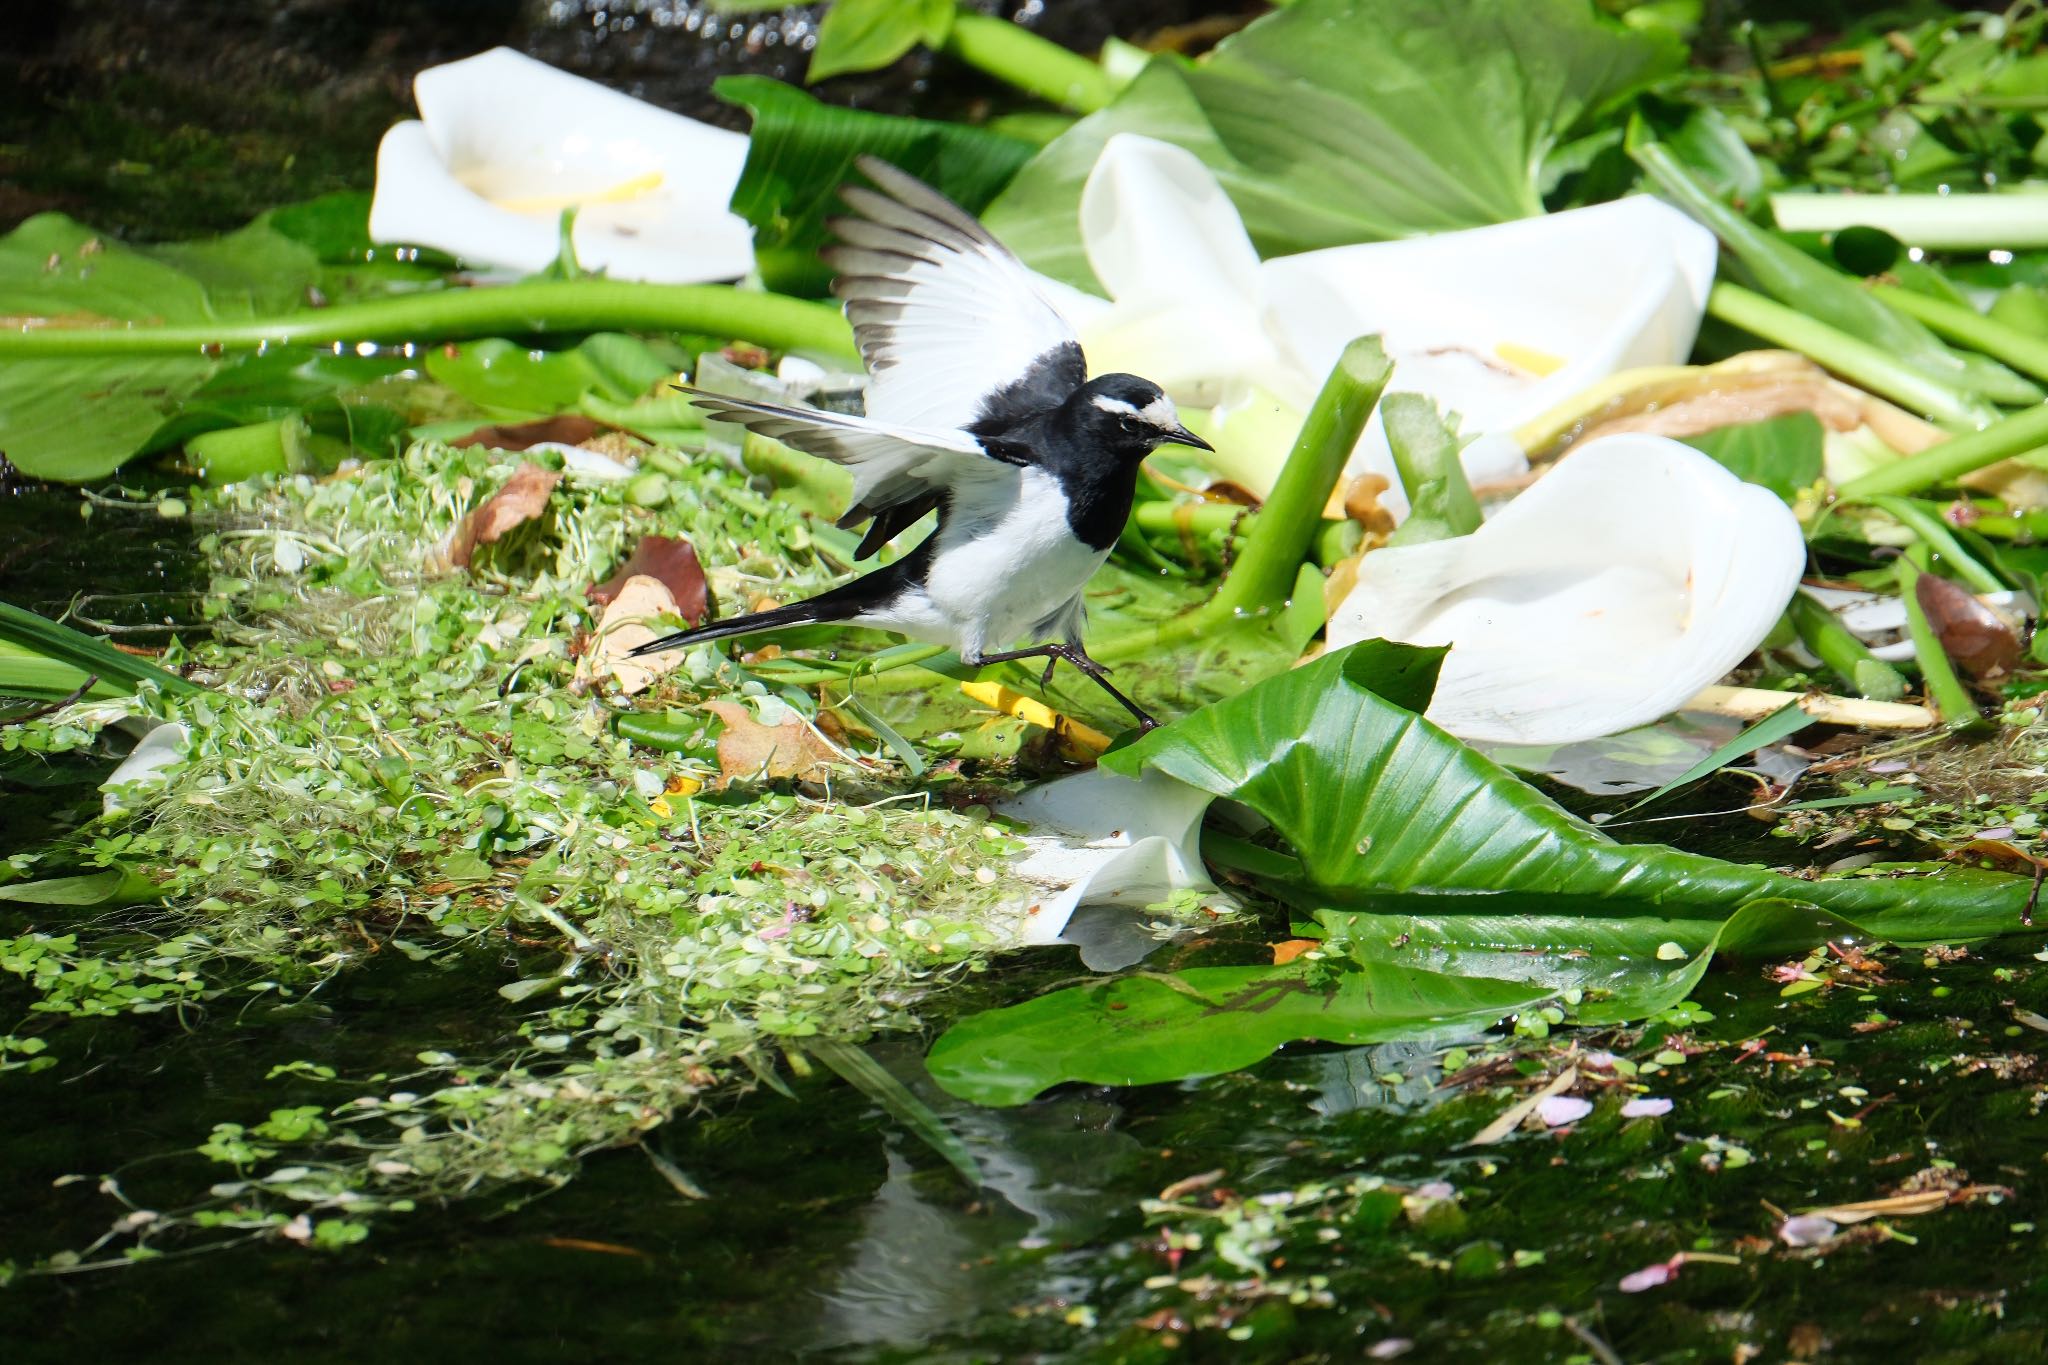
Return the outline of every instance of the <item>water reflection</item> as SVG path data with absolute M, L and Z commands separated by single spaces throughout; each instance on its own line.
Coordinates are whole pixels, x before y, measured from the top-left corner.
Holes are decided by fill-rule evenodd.
M 1027 1281 L 1034 1295 L 1048 1289 L 1036 1257 L 1017 1253 L 1100 1239 L 1123 1208 L 1105 1196 L 1133 1171 L 1141 1145 L 1120 1129 L 1121 1108 L 1086 1093 L 1004 1111 L 979 1108 L 951 1099 L 928 1080 L 917 1051 L 901 1047 L 877 1049 L 874 1057 L 938 1115 L 978 1161 L 986 1184 L 971 1192 L 951 1170 L 897 1129 L 888 1137 L 887 1176 L 859 1219 L 859 1231 L 838 1272 L 821 1290 L 817 1321 L 800 1335 L 807 1349 L 918 1344 L 957 1330 L 1018 1295 Z

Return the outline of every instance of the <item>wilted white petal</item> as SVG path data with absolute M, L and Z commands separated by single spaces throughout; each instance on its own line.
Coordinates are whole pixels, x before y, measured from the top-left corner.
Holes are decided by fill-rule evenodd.
M 1451 645 L 1428 716 L 1466 740 L 1554 745 L 1615 733 L 1668 714 L 1738 664 L 1768 634 L 1796 586 L 1806 553 L 1797 520 L 1772 492 L 1742 482 L 1702 453 L 1667 438 L 1629 433 L 1588 442 L 1469 537 L 1372 551 L 1361 562 L 1356 586 L 1331 619 L 1328 635 L 1332 648 L 1368 638 Z
M 1838 1225 L 1823 1216 L 1809 1214 L 1788 1217 L 1779 1226 L 1778 1237 L 1790 1247 L 1808 1247 L 1821 1245 L 1832 1239 L 1838 1232 Z
M 580 264 L 623 279 L 682 282 L 736 278 L 752 266 L 750 229 L 726 207 L 745 161 L 747 138 L 660 109 L 505 48 L 420 72 L 414 88 L 422 119 L 395 125 L 382 142 L 369 229 L 374 240 L 433 246 L 471 261 L 518 271 L 541 270 L 558 255 L 558 221 L 563 208 L 579 206 L 574 239 Z
M 101 785 L 104 813 L 111 815 L 129 807 L 126 798 L 163 785 L 165 769 L 183 760 L 190 735 L 188 727 L 181 722 L 167 722 L 151 728 Z
M 1668 1098 L 1656 1097 L 1637 1097 L 1626 1102 L 1621 1109 L 1621 1116 L 1626 1118 L 1657 1117 L 1669 1114 L 1673 1108 L 1673 1101 Z
M 1025 944 L 1055 943 L 1077 907 L 1096 904 L 1149 905 L 1185 889 L 1214 890 L 1199 854 L 1199 829 L 1212 795 L 1151 769 L 1136 780 L 1094 769 L 1033 788 L 999 806 L 1002 814 L 1030 825 L 1026 853 L 1011 867 L 1012 874 L 1044 889 L 1033 898 L 1018 940 Z
M 553 450 L 562 457 L 565 472 L 574 479 L 602 482 L 611 482 L 631 477 L 635 471 L 632 467 L 604 453 L 575 445 L 557 442 L 544 442 L 528 448 Z

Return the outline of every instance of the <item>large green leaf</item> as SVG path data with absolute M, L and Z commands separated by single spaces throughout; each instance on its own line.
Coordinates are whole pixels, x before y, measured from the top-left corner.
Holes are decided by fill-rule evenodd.
M 1146 766 L 1248 806 L 1271 822 L 1300 858 L 1301 876 L 1275 890 L 1303 908 L 1412 914 L 1429 898 L 1450 942 L 1460 922 L 1485 923 L 1469 942 L 1531 949 L 1584 947 L 1579 930 L 1595 920 L 1634 927 L 1613 945 L 1640 952 L 1672 939 L 1697 950 L 1741 904 L 1768 897 L 1810 902 L 1888 938 L 1984 937 L 2016 926 L 2029 886 L 2018 878 L 1948 868 L 1922 876 L 1804 880 L 1661 846 L 1619 844 L 1417 714 L 1432 685 L 1437 651 L 1367 640 L 1272 679 L 1104 757 L 1104 766 L 1132 776 Z
M 1189 68 L 1171 59 L 1154 60 L 1106 109 L 1078 123 L 1025 168 L 985 215 L 993 231 L 1037 269 L 1086 288 L 1095 284 L 1079 241 L 1077 213 L 1081 188 L 1104 143 L 1120 132 L 1153 136 L 1188 148 L 1215 172 L 1264 256 L 1481 225 L 1541 213 L 1539 178 L 1550 147 L 1590 112 L 1679 63 L 1683 52 L 1665 37 L 1623 30 L 1581 0 L 1300 0 L 1228 38 L 1205 64 Z
M 826 294 L 831 273 L 816 257 L 829 236 L 825 220 L 843 211 L 836 190 L 855 177 L 853 162 L 860 153 L 874 154 L 932 185 L 972 212 L 979 211 L 1035 152 L 1031 143 L 964 125 L 882 115 L 824 104 L 793 88 L 761 76 L 722 77 L 713 88 L 718 97 L 747 108 L 754 118 L 748 156 L 730 208 L 754 226 L 756 264 L 766 285 L 781 292 L 813 296 Z
M 0 241 L 0 313 L 13 326 L 34 326 L 37 319 L 59 319 L 62 324 L 197 323 L 243 319 L 299 304 L 317 270 L 312 251 L 259 223 L 210 241 L 146 249 L 123 246 L 60 214 L 33 217 Z M 0 367 L 0 449 L 25 475 L 76 482 L 104 476 L 145 446 L 152 434 L 218 367 L 220 361 L 196 352 L 186 357 L 20 358 Z
M 1247 806 L 1272 824 L 1295 858 L 1264 857 L 1262 885 L 1322 924 L 1334 963 L 1249 970 L 1206 987 L 1184 980 L 1078 988 L 959 1023 L 932 1052 L 933 1072 L 954 1094 L 1011 1103 L 1060 1080 L 1157 1081 L 1240 1066 L 1293 1039 L 1361 1041 L 1485 1023 L 1572 990 L 1582 993 L 1577 1016 L 1588 1022 L 1636 1018 L 1684 999 L 1719 950 L 1796 951 L 1835 934 L 1913 942 L 1989 936 L 2018 929 L 2030 886 L 2024 879 L 1961 869 L 1810 881 L 1658 846 L 1620 845 L 1423 718 L 1442 651 L 1368 640 L 1271 679 L 1103 756 L 1103 767 L 1135 777 L 1146 766 Z
M 1321 964 L 1295 963 L 1283 968 L 1235 967 L 1194 968 L 1172 977 L 1141 973 L 1050 993 L 1021 1004 L 968 1017 L 944 1034 L 928 1054 L 927 1067 L 947 1092 L 984 1104 L 1019 1104 L 1053 1084 L 1072 1081 L 1111 1085 L 1143 1084 L 1230 1071 L 1256 1062 L 1287 1043 L 1303 1039 L 1349 1044 L 1385 1041 L 1453 1027 L 1470 1034 L 1552 993 L 1511 982 L 1460 978 L 1372 962 L 1332 972 Z

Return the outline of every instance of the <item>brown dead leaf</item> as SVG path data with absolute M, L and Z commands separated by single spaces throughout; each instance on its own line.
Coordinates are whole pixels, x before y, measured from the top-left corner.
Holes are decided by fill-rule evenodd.
M 1683 377 L 1631 391 L 1588 419 L 1574 444 L 1625 431 L 1679 437 L 1695 435 L 1729 425 L 1750 423 L 1797 411 L 1810 411 L 1829 429 L 1846 432 L 1864 423 L 1867 416 L 1861 396 L 1834 384 L 1817 364 L 1792 362 L 1746 372 L 1712 368 L 1690 372 Z
M 1157 1200 L 1168 1204 L 1183 1199 L 1188 1195 L 1210 1187 L 1221 1181 L 1226 1174 L 1225 1168 L 1215 1168 L 1171 1183 L 1158 1193 Z
M 702 566 L 691 544 L 685 539 L 643 534 L 628 558 L 612 577 L 586 589 L 586 598 L 600 605 L 609 605 L 631 577 L 643 575 L 656 578 L 668 588 L 682 618 L 693 626 L 704 620 L 710 609 L 709 589 Z
M 646 1259 L 650 1253 L 622 1244 L 585 1238 L 562 1236 L 546 1236 L 541 1239 L 542 1244 L 559 1249 Z
M 792 778 L 801 781 L 823 781 L 834 766 L 842 762 L 842 756 L 813 729 L 794 718 L 772 727 L 760 724 L 746 705 L 729 701 L 708 702 L 705 708 L 718 716 L 724 727 L 717 740 L 716 754 L 724 784 L 743 777 Z
M 1878 1217 L 1913 1216 L 1928 1214 L 1944 1207 L 1950 1202 L 1951 1192 L 1943 1188 L 1850 1202 L 1807 1211 L 1808 1215 L 1825 1218 L 1839 1224 L 1850 1224 Z
M 659 637 L 659 618 L 677 613 L 676 601 L 665 584 L 652 576 L 636 575 L 627 580 L 606 607 L 585 651 L 577 658 L 576 685 L 585 690 L 599 677 L 609 675 L 623 694 L 632 695 L 645 690 L 682 660 L 684 650 L 672 649 L 637 658 L 628 657 L 633 650 Z
M 1971 676 L 1980 679 L 2008 673 L 2018 664 L 2022 651 L 2016 632 L 2004 619 L 1959 584 L 1925 572 L 1916 579 L 1915 596 L 1946 653 Z
M 1578 1081 L 1578 1067 L 1574 1065 L 1568 1067 L 1541 1089 L 1512 1105 L 1467 1141 L 1466 1146 L 1492 1145 L 1499 1142 L 1515 1131 L 1523 1121 L 1538 1109 L 1544 1099 L 1560 1094 L 1570 1089 Z
M 528 462 L 522 462 L 499 490 L 474 508 L 451 533 L 444 552 L 449 563 L 457 567 L 468 568 L 477 547 L 495 542 L 516 527 L 541 516 L 562 474 Z
M 578 445 L 592 438 L 603 428 L 591 418 L 578 414 L 561 414 L 521 423 L 482 425 L 463 437 L 448 442 L 453 447 L 483 446 L 510 452 L 524 451 L 537 444 L 548 443 Z
M 1372 472 L 1365 472 L 1353 477 L 1345 487 L 1343 501 L 1344 514 L 1361 525 L 1369 535 L 1384 537 L 1392 532 L 1396 524 L 1395 517 L 1381 500 L 1391 485 L 1387 476 Z
M 1285 965 L 1306 953 L 1322 946 L 1321 940 L 1301 939 L 1297 938 L 1271 944 L 1274 965 Z

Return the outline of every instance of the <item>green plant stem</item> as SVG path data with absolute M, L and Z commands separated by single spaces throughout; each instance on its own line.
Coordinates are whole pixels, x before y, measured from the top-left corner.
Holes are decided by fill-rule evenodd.
M 1378 336 L 1358 338 L 1348 345 L 1326 379 L 1265 502 L 1255 531 L 1249 536 L 1233 570 L 1205 610 L 1233 614 L 1278 604 L 1288 595 L 1321 527 L 1322 513 L 1394 368 Z
M 1103 640 L 1091 653 L 1104 660 L 1130 657 L 1229 628 L 1257 614 L 1276 612 L 1293 595 L 1308 556 L 1322 529 L 1322 512 L 1394 368 L 1376 335 L 1351 341 L 1327 377 L 1228 577 L 1209 601 L 1181 616 Z
M 1995 514 L 1980 515 L 1970 523 L 1969 529 L 1981 535 L 1996 539 L 2028 542 L 2048 540 L 2048 511 L 2035 510 L 2011 515 Z
M 2021 455 L 2048 444 L 2048 403 L 2009 416 L 1986 428 L 1950 439 L 1918 453 L 1851 479 L 1840 487 L 1837 494 L 1844 500 L 1864 500 L 1882 494 L 1914 494 L 1951 481 L 2006 458 Z
M 1172 534 L 1188 533 L 1197 534 L 1238 532 L 1248 534 L 1260 516 L 1259 511 L 1239 504 L 1152 500 L 1138 503 L 1133 511 L 1133 521 L 1142 530 Z
M 246 321 L 171 326 L 39 327 L 0 331 L 0 360 L 59 356 L 178 355 L 255 350 L 267 344 L 343 345 L 417 343 L 490 335 L 525 335 L 616 330 L 678 331 L 741 339 L 774 349 L 855 356 L 850 328 L 832 305 L 721 285 L 660 285 L 588 279 L 439 290 Z
M 1877 657 L 1825 606 L 1804 592 L 1795 592 L 1786 611 L 1801 641 L 1825 666 L 1859 695 L 1874 701 L 1898 701 L 1907 691 L 1906 679 L 1894 667 Z
M 1917 597 L 1917 583 L 1925 569 L 1924 546 L 1916 547 L 1897 561 L 1900 590 L 1907 617 L 1908 632 L 1920 668 L 1925 694 L 1935 705 L 1944 723 L 1954 729 L 1981 728 L 1985 723 L 1976 702 L 1958 676 Z
M 1872 294 L 1908 315 L 1913 316 L 1941 336 L 1994 357 L 2035 378 L 2048 379 L 2048 340 L 1980 313 L 1970 307 L 1887 284 L 1872 284 Z M 2048 194 L 2042 194 L 2037 212 L 2048 222 Z
M 942 50 L 957 59 L 1020 90 L 1084 115 L 1107 106 L 1114 93 L 1109 76 L 1098 64 L 1012 22 L 963 8 L 954 17 Z
M 1876 346 L 1747 289 L 1723 282 L 1715 284 L 1709 294 L 1708 313 L 1772 343 L 1802 352 L 1830 370 L 1909 409 L 1952 424 L 1975 427 L 1984 409 L 1967 395 L 1924 376 Z
M 1779 227 L 1786 232 L 1830 232 L 1857 225 L 1884 230 L 1907 244 L 1934 250 L 2024 249 L 2048 246 L 2048 195 L 2023 189 L 2015 192 L 1940 194 L 1849 193 L 1784 193 L 1770 195 L 1771 214 Z M 1919 319 L 1940 331 L 1926 316 Z
M 1978 593 L 1994 593 L 2006 591 L 2009 586 L 1967 551 L 1935 509 L 1906 498 L 1890 496 L 1876 496 L 1868 501 L 1914 532 L 1927 547 L 1950 565 L 1956 574 Z

